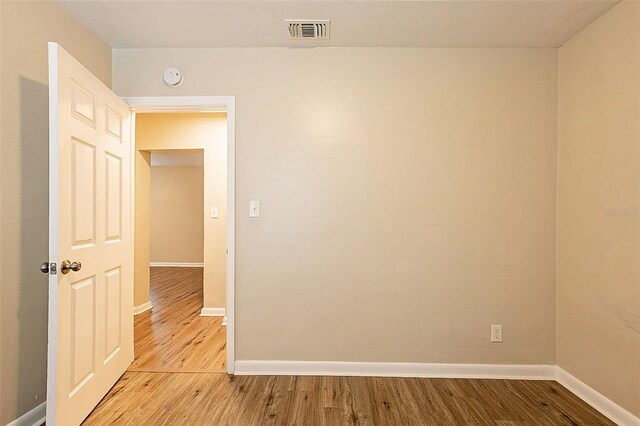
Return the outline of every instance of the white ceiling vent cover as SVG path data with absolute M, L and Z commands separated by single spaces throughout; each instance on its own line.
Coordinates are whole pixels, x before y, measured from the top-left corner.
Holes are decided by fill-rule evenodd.
M 290 39 L 316 39 L 325 40 L 329 39 L 330 33 L 330 20 L 284 20 L 288 28 Z

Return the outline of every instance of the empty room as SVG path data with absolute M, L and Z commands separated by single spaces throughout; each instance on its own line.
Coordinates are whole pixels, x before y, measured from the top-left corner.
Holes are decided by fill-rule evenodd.
M 640 2 L 632 0 L 376 1 L 0 0 L 0 426 L 58 425 L 605 425 L 640 426 Z

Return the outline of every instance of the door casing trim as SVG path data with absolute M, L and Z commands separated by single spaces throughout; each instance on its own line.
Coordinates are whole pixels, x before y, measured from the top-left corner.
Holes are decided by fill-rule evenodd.
M 121 97 L 129 105 L 132 112 L 131 140 L 132 154 L 135 154 L 135 113 L 165 112 L 226 112 L 227 116 L 227 246 L 226 309 L 227 334 L 226 355 L 227 372 L 232 375 L 235 370 L 235 206 L 235 96 L 176 96 L 172 97 L 153 96 L 149 97 Z M 132 191 L 135 187 L 135 171 L 132 169 Z M 132 161 L 132 168 L 136 163 Z

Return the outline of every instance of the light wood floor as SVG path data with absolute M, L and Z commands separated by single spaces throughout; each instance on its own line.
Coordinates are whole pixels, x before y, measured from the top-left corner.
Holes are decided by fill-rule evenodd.
M 197 315 L 201 305 L 201 269 L 156 268 L 152 272 L 154 313 L 139 315 L 135 322 L 136 360 L 131 368 L 116 384 L 86 420 L 85 425 L 333 425 L 592 425 L 614 425 L 555 381 L 544 381 L 344 377 L 256 376 L 229 376 L 223 373 L 206 372 L 207 369 L 224 369 L 224 329 L 217 318 L 202 318 Z
M 528 381 L 400 378 L 259 376 L 230 376 L 218 373 L 141 373 L 127 372 L 86 421 L 86 425 L 342 425 L 352 424 L 375 425 L 613 425 L 555 381 Z
M 202 284 L 203 280 L 203 268 L 166 268 L 151 268 L 150 293 L 153 309 L 135 317 L 134 326 L 134 361 L 128 371 L 159 372 L 226 372 L 226 327 L 222 325 L 222 317 L 203 317 L 199 315 L 202 308 L 203 294 Z

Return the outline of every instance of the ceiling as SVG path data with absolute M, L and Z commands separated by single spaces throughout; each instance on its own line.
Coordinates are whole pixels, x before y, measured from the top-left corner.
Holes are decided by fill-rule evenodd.
M 269 0 L 253 1 L 190 1 L 174 0 L 168 1 L 134 0 L 125 1 L 55 0 L 67 11 L 113 48 L 177 48 L 297 46 L 345 46 L 506 47 L 558 47 L 614 6 L 618 0 L 597 1 L 553 0 L 471 1 L 305 1 L 273 1 Z M 331 39 L 327 41 L 289 40 L 284 19 L 331 19 Z

